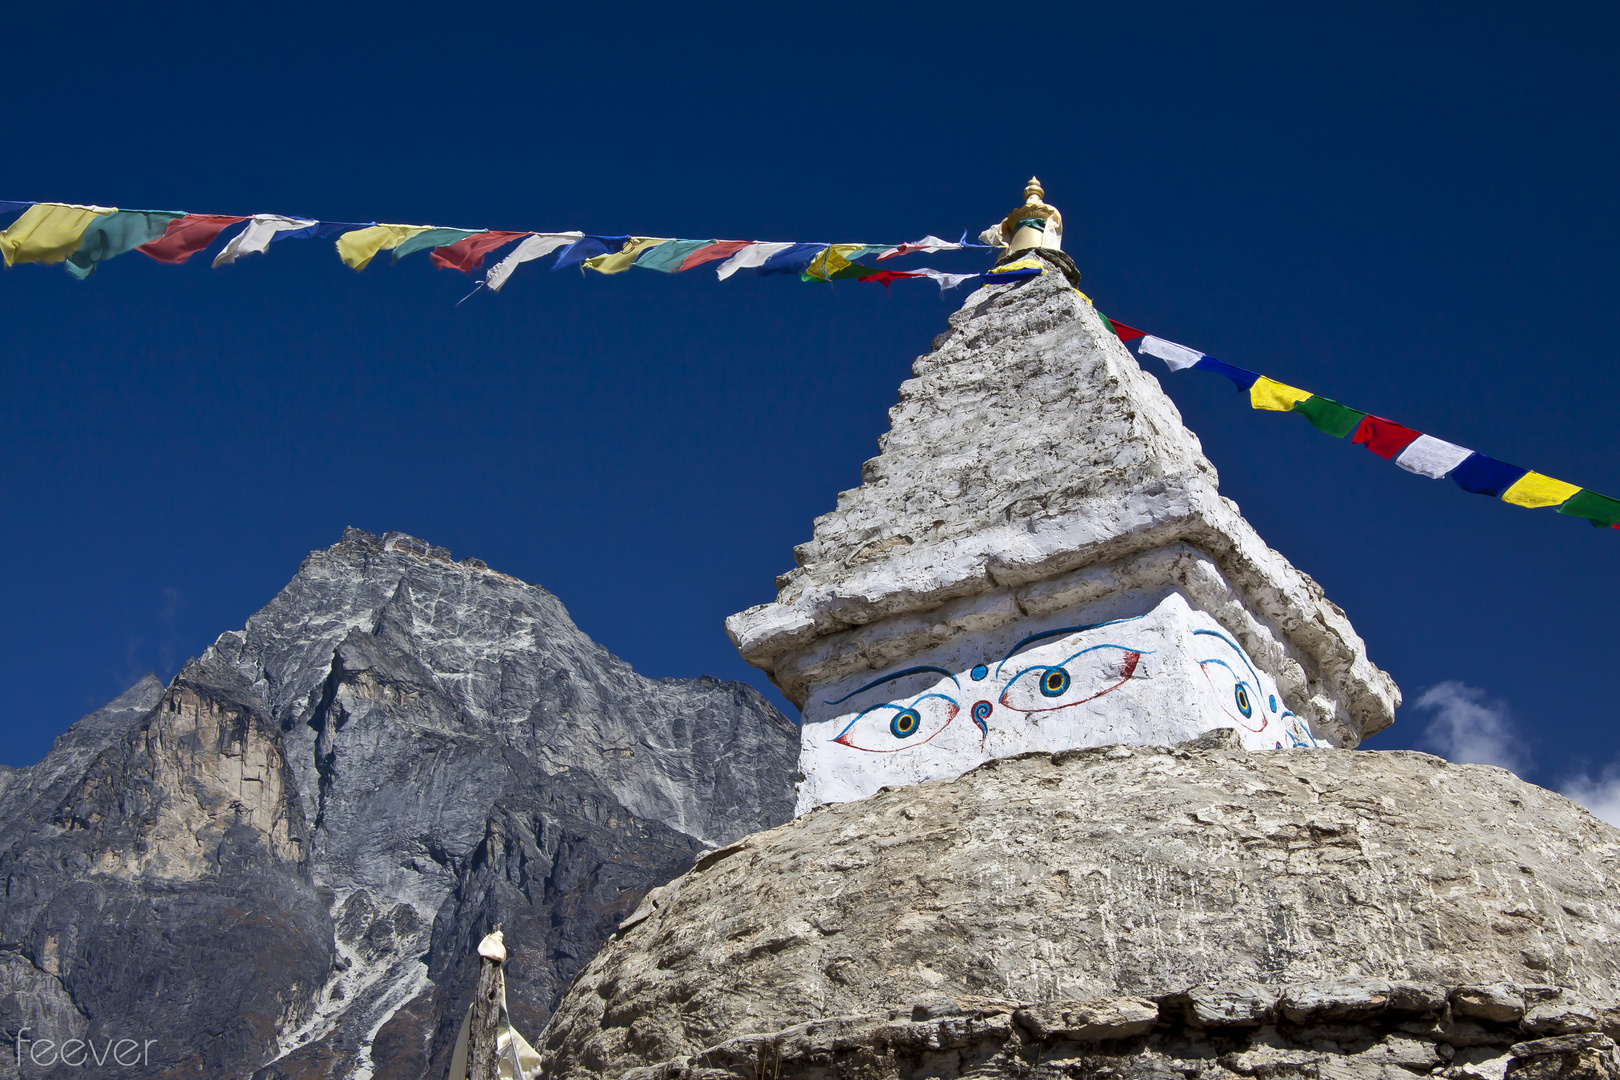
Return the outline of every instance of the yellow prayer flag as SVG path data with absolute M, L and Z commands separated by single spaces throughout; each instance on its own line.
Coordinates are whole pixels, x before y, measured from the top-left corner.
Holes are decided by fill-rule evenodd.
M 37 202 L 0 234 L 0 254 L 7 266 L 25 262 L 58 263 L 64 261 L 77 247 L 85 231 L 97 217 L 116 212 L 113 208 Z
M 1275 411 L 1291 411 L 1295 403 L 1312 398 L 1313 394 L 1262 376 L 1255 381 L 1250 390 L 1251 408 Z
M 834 274 L 852 265 L 848 256 L 863 249 L 867 245 L 849 244 L 834 244 L 823 250 L 809 263 L 804 272 L 804 276 L 829 282 Z
M 1501 496 L 1503 501 L 1528 508 L 1537 508 L 1561 505 L 1582 489 L 1576 486 L 1532 471 L 1527 473 L 1507 489 Z
M 336 240 L 336 248 L 344 263 L 357 271 L 363 270 L 380 251 L 392 249 L 411 237 L 429 230 L 431 226 L 380 224 L 344 233 Z
M 1038 257 L 1028 256 L 1003 265 L 993 267 L 988 273 L 994 275 L 1024 269 L 1036 269 L 1045 272 L 1048 265 Z
M 585 260 L 583 265 L 599 273 L 606 274 L 614 274 L 628 269 L 645 250 L 671 242 L 669 238 L 632 237 L 618 252 L 599 255 Z

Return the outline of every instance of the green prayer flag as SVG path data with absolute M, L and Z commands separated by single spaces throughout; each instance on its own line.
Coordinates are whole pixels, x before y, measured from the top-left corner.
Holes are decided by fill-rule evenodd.
M 715 242 L 713 239 L 706 240 L 676 240 L 644 250 L 633 264 L 636 268 L 653 270 L 665 273 L 676 273 L 686 258 L 698 250 Z
M 487 230 L 467 230 L 448 228 L 432 228 L 408 238 L 393 249 L 393 259 L 397 260 L 415 252 L 431 248 L 450 245 Z
M 1608 527 L 1620 522 L 1620 501 L 1583 489 L 1572 496 L 1557 509 L 1559 513 L 1588 519 L 1595 527 Z
M 1348 408 L 1330 399 L 1318 395 L 1314 395 L 1293 405 L 1292 411 L 1302 415 L 1319 430 L 1336 438 L 1343 438 L 1357 428 L 1366 414 Z
M 68 257 L 64 265 L 68 272 L 82 280 L 94 270 L 96 263 L 125 253 L 162 237 L 170 221 L 185 216 L 183 212 L 119 211 L 96 218 L 84 232 L 76 249 Z

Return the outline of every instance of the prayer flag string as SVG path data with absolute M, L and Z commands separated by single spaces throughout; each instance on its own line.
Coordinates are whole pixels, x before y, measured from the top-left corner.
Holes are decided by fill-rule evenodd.
M 1225 363 L 1198 350 L 1135 329 L 1103 316 L 1105 322 L 1126 344 L 1135 340 L 1138 353 L 1160 359 L 1174 372 L 1192 369 L 1212 372 L 1230 379 L 1239 390 L 1247 392 L 1252 409 L 1297 413 L 1322 432 L 1338 439 L 1346 437 L 1411 473 L 1433 479 L 1450 478 L 1460 489 L 1526 508 L 1556 508 L 1560 514 L 1586 519 L 1597 528 L 1620 528 L 1620 501 L 1426 434 L 1384 418 L 1349 408 L 1334 400 Z
M 885 285 L 903 279 L 929 279 L 945 291 L 970 281 L 998 284 L 1034 276 L 1046 270 L 1039 260 L 1024 257 L 981 273 L 955 274 L 928 268 L 898 270 L 858 262 L 869 255 L 876 264 L 913 253 L 992 248 L 986 244 L 944 240 L 935 236 L 898 244 L 818 243 L 665 238 L 559 232 L 505 231 L 367 222 L 330 222 L 273 214 L 233 216 L 58 203 L 0 201 L 0 214 L 20 214 L 0 235 L 0 256 L 8 268 L 21 263 L 60 264 L 82 281 L 102 262 L 135 250 L 160 263 L 183 264 L 234 225 L 244 226 L 225 242 L 211 263 L 217 269 L 250 254 L 264 254 L 276 241 L 334 236 L 337 253 L 350 268 L 361 272 L 384 250 L 394 261 L 425 249 L 434 265 L 470 274 L 499 250 L 508 249 L 478 283 L 498 293 L 519 266 L 555 253 L 554 271 L 574 266 L 608 276 L 633 268 L 676 274 L 715 262 L 719 280 L 749 268 L 762 275 L 791 274 L 806 282 L 858 281 Z M 1254 409 L 1296 413 L 1330 437 L 1350 439 L 1417 476 L 1451 480 L 1464 490 L 1527 508 L 1551 507 L 1599 527 L 1620 528 L 1620 500 L 1488 456 L 1217 359 L 1191 348 L 1102 317 L 1110 329 L 1142 354 L 1159 358 L 1173 371 L 1195 369 L 1221 374 L 1247 393 Z
M 226 240 L 211 264 L 216 268 L 230 265 L 245 255 L 266 253 L 276 241 L 335 236 L 335 248 L 344 264 L 360 272 L 385 250 L 394 261 L 425 249 L 436 266 L 471 274 L 500 249 L 511 247 L 485 274 L 479 284 L 498 293 L 518 266 L 555 253 L 554 271 L 576 266 L 607 276 L 635 267 L 674 274 L 716 261 L 716 275 L 723 280 L 746 268 L 761 274 L 796 274 L 804 282 L 863 281 L 887 285 L 901 279 L 931 279 L 944 291 L 971 280 L 1002 281 L 1026 275 L 1004 268 L 990 274 L 950 274 L 929 268 L 900 270 L 864 265 L 856 260 L 871 256 L 876 263 L 911 254 L 990 247 L 962 238 L 954 243 L 932 235 L 901 244 L 845 244 L 664 238 L 560 232 L 505 231 L 369 222 L 327 222 L 275 214 L 234 216 L 165 211 L 134 211 L 63 203 L 0 201 L 0 214 L 21 213 L 0 235 L 0 255 L 8 267 L 21 263 L 63 263 L 78 278 L 88 277 L 100 262 L 134 250 L 164 263 L 180 264 L 211 245 L 230 225 L 244 225 Z

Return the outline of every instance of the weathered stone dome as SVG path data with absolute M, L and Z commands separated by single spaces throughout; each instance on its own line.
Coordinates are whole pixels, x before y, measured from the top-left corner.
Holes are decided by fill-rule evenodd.
M 1235 750 L 1218 734 L 1178 747 L 1109 747 L 995 760 L 969 773 L 830 806 L 706 855 L 691 872 L 650 896 L 577 980 L 557 1010 L 543 1042 L 546 1076 L 614 1075 L 652 1065 L 667 1077 L 738 1065 L 714 1048 L 773 1040 L 829 1067 L 844 1047 L 914 1042 L 916 1053 L 967 1055 L 973 1031 L 993 1031 L 1003 1050 L 1018 1030 L 1096 1039 L 1135 1036 L 1184 1014 L 1196 1028 L 1385 1015 L 1428 1038 L 1417 1051 L 1367 1031 L 1355 1037 L 1423 1059 L 1393 1074 L 1424 1072 L 1468 1048 L 1599 1028 L 1603 1008 L 1568 1004 L 1620 1000 L 1620 833 L 1568 800 L 1494 767 L 1451 764 L 1426 754 L 1318 749 L 1266 754 Z M 1586 1020 L 1527 1020 L 1540 1000 Z M 1092 1002 L 1043 1021 L 1040 1004 L 1079 1000 Z M 862 1037 L 825 1035 L 856 1023 L 870 1020 Z M 969 1072 L 965 1059 L 918 1075 Z M 1447 1037 L 1460 1024 L 1499 1031 Z

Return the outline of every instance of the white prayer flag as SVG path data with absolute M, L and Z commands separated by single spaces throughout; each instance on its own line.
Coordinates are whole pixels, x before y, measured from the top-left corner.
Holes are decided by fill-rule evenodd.
M 1141 352 L 1161 359 L 1174 371 L 1180 371 L 1193 366 L 1203 359 L 1205 354 L 1176 343 L 1149 334 L 1142 338 L 1139 348 Z
M 305 228 L 318 224 L 315 220 L 292 218 L 278 215 L 261 214 L 253 215 L 246 227 L 230 239 L 211 264 L 216 268 L 233 263 L 242 255 L 265 252 L 277 233 Z
M 761 267 L 770 257 L 793 246 L 793 243 L 755 242 L 741 249 L 720 265 L 717 271 L 719 279 L 724 280 L 740 269 Z
M 561 247 L 579 240 L 583 237 L 583 232 L 573 232 L 535 234 L 526 238 L 504 258 L 487 271 L 483 283 L 491 289 L 498 292 L 520 263 L 538 259 Z
M 962 249 L 963 244 L 944 240 L 929 234 L 919 241 L 903 243 L 897 247 L 887 249 L 874 261 L 881 261 L 898 256 L 918 252 L 931 252 Z
M 957 287 L 966 281 L 978 278 L 982 275 L 976 273 L 958 274 L 948 273 L 929 268 L 921 268 L 911 272 L 924 275 L 939 284 L 942 293 L 947 290 Z
M 1420 435 L 1395 458 L 1396 464 L 1409 472 L 1435 479 L 1443 478 L 1472 454 L 1472 450 L 1426 435 Z

